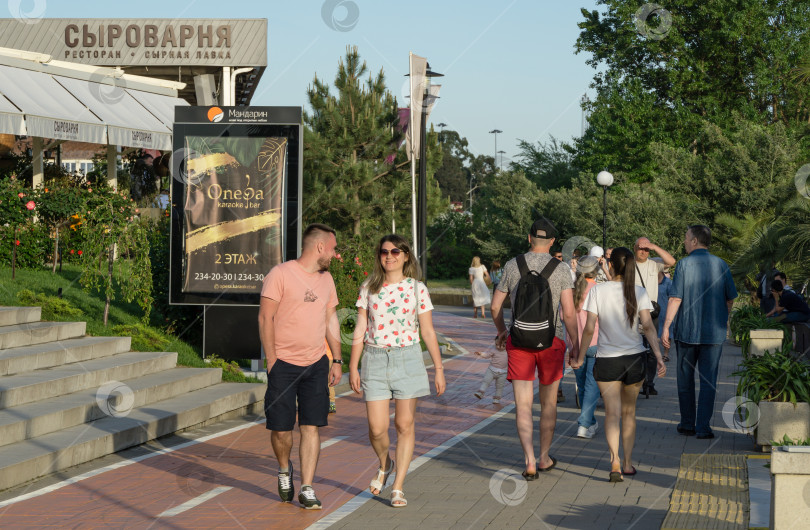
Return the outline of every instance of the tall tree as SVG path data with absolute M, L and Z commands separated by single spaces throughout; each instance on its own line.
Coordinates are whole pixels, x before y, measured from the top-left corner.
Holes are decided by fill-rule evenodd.
M 574 147 L 564 142 L 560 142 L 552 136 L 547 144 L 539 140 L 536 144 L 520 139 L 518 146 L 520 151 L 510 166 L 511 170 L 520 171 L 541 190 L 547 190 L 562 187 L 569 187 L 579 172 L 574 165 Z
M 656 141 L 694 150 L 701 121 L 708 121 L 722 128 L 733 122 L 735 114 L 762 124 L 780 122 L 789 127 L 801 126 L 810 119 L 810 86 L 796 82 L 795 68 L 807 57 L 810 46 L 810 3 L 797 0 L 685 0 L 667 8 L 671 15 L 671 28 L 659 27 L 660 33 L 652 38 L 637 29 L 639 2 L 632 0 L 599 0 L 606 8 L 604 12 L 582 10 L 584 21 L 578 25 L 582 29 L 575 51 L 592 54 L 587 62 L 598 70 L 592 85 L 597 90 L 597 99 L 592 103 L 591 128 L 578 145 L 580 167 L 591 172 L 606 167 L 630 173 L 629 178 L 638 181 L 652 180 L 654 173 L 654 161 L 649 150 L 650 143 Z M 653 15 L 643 22 L 652 26 L 665 21 Z
M 328 222 L 345 235 L 365 236 L 381 231 L 381 221 L 409 217 L 411 189 L 407 171 L 409 164 L 399 147 L 404 137 L 400 128 L 396 98 L 387 90 L 382 68 L 376 76 L 369 73 L 366 82 L 361 79 L 369 72 L 366 63 L 361 60 L 356 47 L 348 47 L 345 57 L 340 61 L 334 84 L 336 94 L 332 94 L 329 86 L 316 76 L 308 91 L 311 113 L 305 113 L 304 200 L 306 221 Z M 441 161 L 437 133 L 428 134 L 428 172 L 430 176 Z M 429 177 L 428 197 L 429 217 L 439 209 L 438 187 Z

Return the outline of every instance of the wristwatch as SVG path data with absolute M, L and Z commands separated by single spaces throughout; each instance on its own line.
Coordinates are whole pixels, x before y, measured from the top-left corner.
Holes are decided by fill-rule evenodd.
M 343 365 L 344 363 L 342 359 L 338 359 L 336 358 L 332 360 L 333 365 L 334 364 Z

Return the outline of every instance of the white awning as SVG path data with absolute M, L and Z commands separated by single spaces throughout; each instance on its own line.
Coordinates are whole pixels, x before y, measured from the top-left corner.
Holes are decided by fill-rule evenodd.
M 77 141 L 146 149 L 171 150 L 174 106 L 187 106 L 188 102 L 175 96 L 181 83 L 159 82 L 153 86 L 154 80 L 125 74 L 119 70 L 96 68 L 92 71 L 70 70 L 70 63 L 44 62 L 30 58 L 26 60 L 0 55 L 0 133 L 32 136 L 50 139 Z
M 23 113 L 13 105 L 0 92 L 0 134 L 26 135 L 26 131 Z
M 49 74 L 4 65 L 0 65 L 0 91 L 17 107 L 24 112 L 27 134 L 38 137 L 103 144 L 107 144 L 106 127 L 86 106 L 81 103 Z
M 184 99 L 130 89 L 125 89 L 127 91 L 147 109 L 148 109 L 170 130 L 172 130 L 174 121 L 175 109 L 176 106 L 188 106 L 189 104 Z
M 111 84 L 110 78 L 104 82 L 87 81 L 59 76 L 54 76 L 54 78 L 107 125 L 108 144 L 147 149 L 172 150 L 171 129 L 165 125 L 131 95 L 130 91 Z

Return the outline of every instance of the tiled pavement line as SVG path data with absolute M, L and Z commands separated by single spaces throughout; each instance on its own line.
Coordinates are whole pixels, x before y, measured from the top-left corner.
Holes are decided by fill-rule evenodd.
M 770 516 L 771 492 L 772 482 L 770 470 L 766 465 L 770 463 L 770 455 L 749 455 L 747 461 L 748 466 L 749 504 L 750 505 L 748 527 L 750 529 L 768 528 L 770 523 Z
M 270 524 L 300 529 L 317 520 L 319 512 L 302 514 L 299 507 L 275 502 L 275 473 L 264 427 L 252 427 L 235 434 L 218 438 L 169 454 L 141 461 L 138 465 L 112 471 L 66 487 L 62 491 L 6 507 L 0 514 L 0 525 L 10 527 L 55 524 L 107 524 L 146 527 L 154 523 L 156 515 L 221 485 L 234 488 L 209 501 L 173 518 L 171 523 L 197 527 L 212 527 L 238 524 L 261 527 Z M 340 415 L 329 417 L 334 425 L 323 429 L 322 440 L 327 440 L 346 430 L 352 435 L 323 452 L 316 479 L 318 494 L 326 506 L 336 507 L 364 489 L 373 470 L 373 454 L 367 442 L 364 406 L 359 398 L 350 396 L 341 400 Z M 500 409 L 471 398 L 473 389 L 477 387 L 487 362 L 464 357 L 448 363 L 446 370 L 449 387 L 446 396 L 421 400 L 417 410 L 418 434 L 415 457 L 429 451 L 466 427 L 457 429 L 456 425 L 473 425 Z M 465 330 L 461 343 L 472 349 L 480 349 L 483 337 L 493 335 L 491 326 Z M 511 391 L 504 395 L 504 403 L 511 402 Z
M 684 454 L 681 458 L 681 465 L 670 503 L 670 510 L 662 525 L 662 530 L 672 530 L 710 528 L 720 530 L 748 529 L 749 513 L 747 457 L 743 455 Z
M 725 425 L 721 412 L 725 403 L 734 398 L 736 386 L 730 374 L 736 370 L 741 357 L 738 348 L 726 344 L 721 364 L 713 427 L 717 437 L 711 441 L 677 435 L 675 431 L 679 418 L 675 380 L 675 355 L 668 365 L 671 374 L 657 382 L 658 396 L 639 399 L 637 409 L 637 434 L 634 455 L 638 475 L 618 484 L 607 484 L 609 461 L 603 429 L 603 410 L 596 410 L 601 429 L 592 441 L 574 438 L 578 412 L 570 401 L 558 406 L 558 422 L 551 453 L 559 462 L 557 469 L 530 483 L 520 482 L 523 460 L 514 427 L 514 415 L 510 413 L 408 476 L 404 488 L 410 504 L 403 510 L 390 509 L 386 500 L 367 503 L 350 516 L 337 523 L 334 528 L 411 528 L 437 526 L 452 528 L 483 528 L 489 526 L 501 528 L 660 528 L 669 510 L 670 497 L 679 472 L 681 454 L 754 454 L 754 441 Z M 511 502 L 509 496 L 519 492 L 526 487 L 525 495 Z M 502 469 L 511 470 L 512 475 L 503 481 Z M 570 388 L 570 377 L 563 382 Z M 535 417 L 540 407 L 535 405 Z

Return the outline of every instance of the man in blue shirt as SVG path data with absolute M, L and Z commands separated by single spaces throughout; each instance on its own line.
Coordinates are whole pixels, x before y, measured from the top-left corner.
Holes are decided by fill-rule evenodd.
M 728 316 L 737 293 L 728 265 L 721 259 L 707 252 L 711 242 L 711 230 L 705 225 L 691 225 L 686 232 L 684 246 L 688 256 L 677 263 L 670 291 L 669 303 L 661 339 L 665 347 L 670 347 L 670 325 L 674 323 L 674 338 L 677 356 L 677 382 L 681 419 L 677 429 L 678 433 L 689 436 L 697 434 L 697 438 L 706 439 L 715 437 L 710 427 L 713 414 L 720 357 L 727 330 Z M 695 394 L 695 367 L 700 375 L 700 389 L 696 407 Z

